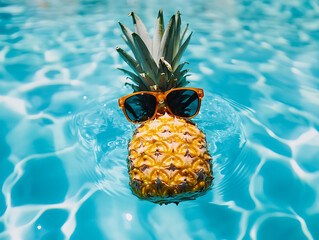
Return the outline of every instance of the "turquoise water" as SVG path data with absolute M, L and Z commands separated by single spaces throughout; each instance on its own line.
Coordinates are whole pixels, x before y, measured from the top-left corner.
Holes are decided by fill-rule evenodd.
M 319 171 L 319 4 L 317 0 L 212 1 L 196 0 L 148 1 L 134 0 L 120 1 L 0 0 L 0 187 L 0 239 L 26 240 L 95 239 L 218 239 L 319 239 Z M 157 12 L 162 6 L 166 23 L 171 15 L 181 10 L 183 24 L 190 23 L 190 30 L 194 32 L 190 45 L 183 59 L 189 62 L 191 86 L 205 89 L 205 96 L 200 114 L 194 120 L 206 134 L 213 157 L 214 185 L 211 191 L 203 197 L 176 205 L 161 206 L 137 199 L 129 190 L 126 165 L 127 145 L 136 127 L 127 122 L 117 105 L 117 99 L 132 91 L 123 87 L 126 77 L 115 68 L 126 66 L 116 53 L 115 46 L 126 48 L 120 36 L 118 20 L 132 28 L 128 12 L 136 11 L 149 29 L 153 29 Z

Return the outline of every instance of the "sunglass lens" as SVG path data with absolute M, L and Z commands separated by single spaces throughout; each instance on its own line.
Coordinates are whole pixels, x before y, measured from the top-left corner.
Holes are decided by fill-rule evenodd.
M 153 116 L 155 112 L 156 108 L 156 97 L 152 95 L 143 93 L 135 95 L 134 95 L 126 99 L 124 105 L 126 113 L 129 119 L 134 122 L 142 122 L 147 120 Z
M 199 99 L 198 95 L 195 91 L 191 90 L 176 90 L 169 93 L 166 98 L 168 106 L 174 115 L 181 117 L 192 117 L 196 114 L 199 107 Z

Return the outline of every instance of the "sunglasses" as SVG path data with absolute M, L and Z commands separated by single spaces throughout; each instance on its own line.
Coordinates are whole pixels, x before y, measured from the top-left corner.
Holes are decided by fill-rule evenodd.
M 131 122 L 135 123 L 139 123 L 154 119 L 156 115 L 158 110 L 159 104 L 165 104 L 167 111 L 171 114 L 178 117 L 187 119 L 193 117 L 197 115 L 199 111 L 201 103 L 201 99 L 204 97 L 204 93 L 202 89 L 196 88 L 190 88 L 184 87 L 182 88 L 177 88 L 164 92 L 155 92 L 143 91 L 134 93 L 123 97 L 118 100 L 119 106 L 123 111 L 127 119 Z

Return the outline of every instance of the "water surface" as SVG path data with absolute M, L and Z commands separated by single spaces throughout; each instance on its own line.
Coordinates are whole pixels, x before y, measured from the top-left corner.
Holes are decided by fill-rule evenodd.
M 319 239 L 319 207 L 317 197 L 319 193 L 319 69 L 319 4 L 316 0 L 222 1 L 152 1 L 129 0 L 125 1 L 46 1 L 10 0 L 0 2 L 0 186 L 0 239 L 73 239 L 304 239 Z M 132 28 L 131 19 L 126 15 L 132 11 L 138 13 L 149 29 L 154 29 L 155 18 L 160 7 L 164 9 L 165 23 L 179 9 L 182 14 L 183 24 L 190 23 L 190 31 L 194 32 L 192 40 L 183 60 L 189 62 L 191 86 L 205 89 L 205 96 L 200 114 L 194 120 L 206 134 L 214 161 L 214 185 L 211 191 L 203 197 L 176 205 L 161 206 L 138 199 L 130 193 L 126 165 L 127 145 L 136 127 L 127 122 L 117 105 L 117 99 L 132 92 L 123 86 L 127 78 L 115 68 L 126 66 L 115 50 L 116 45 L 127 49 L 121 38 L 117 20 Z

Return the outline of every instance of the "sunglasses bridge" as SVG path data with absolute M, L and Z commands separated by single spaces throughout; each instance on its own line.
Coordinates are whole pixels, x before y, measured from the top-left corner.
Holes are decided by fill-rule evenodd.
M 168 112 L 165 100 L 166 99 L 165 94 L 166 93 L 160 93 L 157 98 L 158 105 L 157 106 L 157 113 L 165 114 L 163 113 Z

